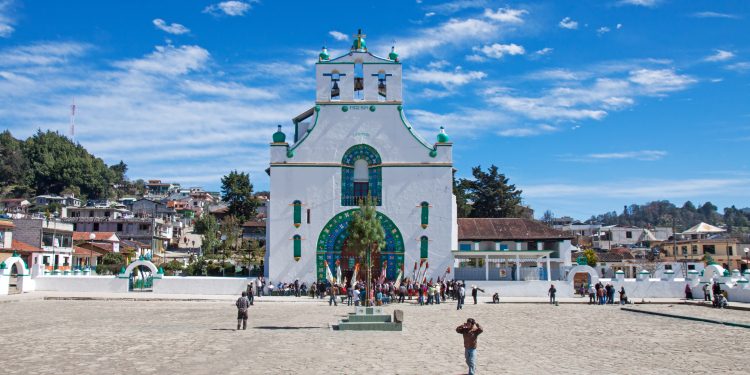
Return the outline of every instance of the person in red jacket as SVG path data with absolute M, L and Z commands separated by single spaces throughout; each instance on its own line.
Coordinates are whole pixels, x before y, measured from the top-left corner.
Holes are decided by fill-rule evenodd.
M 465 359 L 469 369 L 468 375 L 474 375 L 476 372 L 476 352 L 478 335 L 484 331 L 481 327 L 473 318 L 469 318 L 466 323 L 461 325 L 456 328 L 456 332 L 463 335 L 465 354 Z

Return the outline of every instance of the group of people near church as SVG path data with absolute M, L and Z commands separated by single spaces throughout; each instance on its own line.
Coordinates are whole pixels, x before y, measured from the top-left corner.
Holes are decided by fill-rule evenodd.
M 610 283 L 604 284 L 600 282 L 595 283 L 597 284 L 589 285 L 588 290 L 589 304 L 602 305 L 608 304 L 613 305 L 615 304 L 615 295 L 619 293 L 619 304 L 623 305 L 628 303 L 627 294 L 623 286 L 618 293 L 615 287 Z
M 715 282 L 709 287 L 708 283 L 703 284 L 702 289 L 704 296 L 704 301 L 708 301 L 712 302 L 712 306 L 716 308 L 728 308 L 728 294 L 726 290 L 722 290 L 720 284 Z M 692 299 L 692 290 L 688 298 L 687 290 L 691 288 L 689 284 L 686 287 L 686 299 Z

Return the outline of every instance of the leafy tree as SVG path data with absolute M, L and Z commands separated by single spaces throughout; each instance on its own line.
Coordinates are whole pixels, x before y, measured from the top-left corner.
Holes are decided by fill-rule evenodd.
M 22 143 L 14 138 L 8 130 L 0 133 L 0 188 L 8 186 L 20 185 L 24 186 L 26 182 L 25 180 L 28 164 L 23 154 L 22 147 Z
M 128 169 L 127 165 L 121 160 L 118 164 L 113 165 L 109 167 L 113 174 L 113 182 L 118 184 L 123 183 L 127 181 L 126 173 Z
M 481 166 L 472 167 L 472 174 L 475 179 L 461 179 L 460 183 L 467 193 L 469 199 L 473 202 L 470 217 L 483 218 L 491 218 L 518 217 L 521 211 L 521 197 L 522 191 L 516 189 L 515 185 L 509 183 L 509 179 L 503 174 L 499 172 L 497 166 L 491 165 L 486 172 L 482 171 Z
M 598 263 L 598 257 L 595 251 L 594 250 L 589 248 L 584 250 L 583 255 L 586 260 L 587 265 L 591 267 L 596 267 Z
M 198 234 L 202 235 L 202 247 L 203 253 L 207 255 L 216 253 L 216 250 L 220 244 L 220 241 L 218 233 L 220 228 L 216 218 L 212 215 L 204 214 L 194 222 L 194 232 Z
M 360 207 L 358 211 L 354 211 L 348 229 L 348 246 L 353 249 L 358 259 L 365 260 L 367 275 L 367 291 L 368 301 L 370 296 L 372 276 L 372 261 L 371 256 L 373 251 L 379 250 L 385 248 L 385 232 L 377 216 L 376 205 L 372 198 L 368 195 L 367 199 L 360 200 Z
M 253 195 L 253 186 L 250 181 L 249 174 L 243 172 L 241 173 L 235 170 L 226 175 L 222 179 L 222 200 L 229 204 L 229 208 L 228 213 L 236 217 L 241 222 L 254 218 L 256 214 L 256 209 L 258 205 L 258 201 Z
M 461 181 L 456 179 L 454 172 L 453 179 L 453 192 L 456 198 L 457 208 L 457 216 L 461 218 L 469 217 L 472 207 L 468 199 L 468 194 L 464 185 Z

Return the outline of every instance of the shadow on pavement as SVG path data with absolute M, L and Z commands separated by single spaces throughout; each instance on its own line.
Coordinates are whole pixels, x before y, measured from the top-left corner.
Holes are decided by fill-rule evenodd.
M 308 329 L 322 329 L 325 327 L 314 327 L 316 326 L 311 327 L 303 326 L 299 327 L 291 326 L 260 326 L 256 327 L 251 327 L 255 329 L 276 330 L 287 330 Z

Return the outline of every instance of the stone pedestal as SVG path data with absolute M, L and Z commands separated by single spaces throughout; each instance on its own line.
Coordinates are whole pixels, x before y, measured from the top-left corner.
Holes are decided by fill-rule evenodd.
M 619 270 L 615 272 L 615 280 L 618 281 L 624 281 L 625 275 L 624 271 L 620 270 Z
M 663 274 L 662 280 L 667 281 L 673 281 L 675 277 L 675 274 L 673 270 L 666 270 Z
M 392 319 L 391 315 L 383 313 L 383 307 L 355 307 L 355 313 L 350 313 L 348 318 L 341 321 L 334 329 L 343 330 L 374 331 L 402 331 L 403 312 L 397 309 L 394 315 L 399 319 Z
M 643 270 L 644 271 L 640 271 L 637 275 L 637 281 L 649 281 L 650 275 L 651 274 L 647 271 Z

